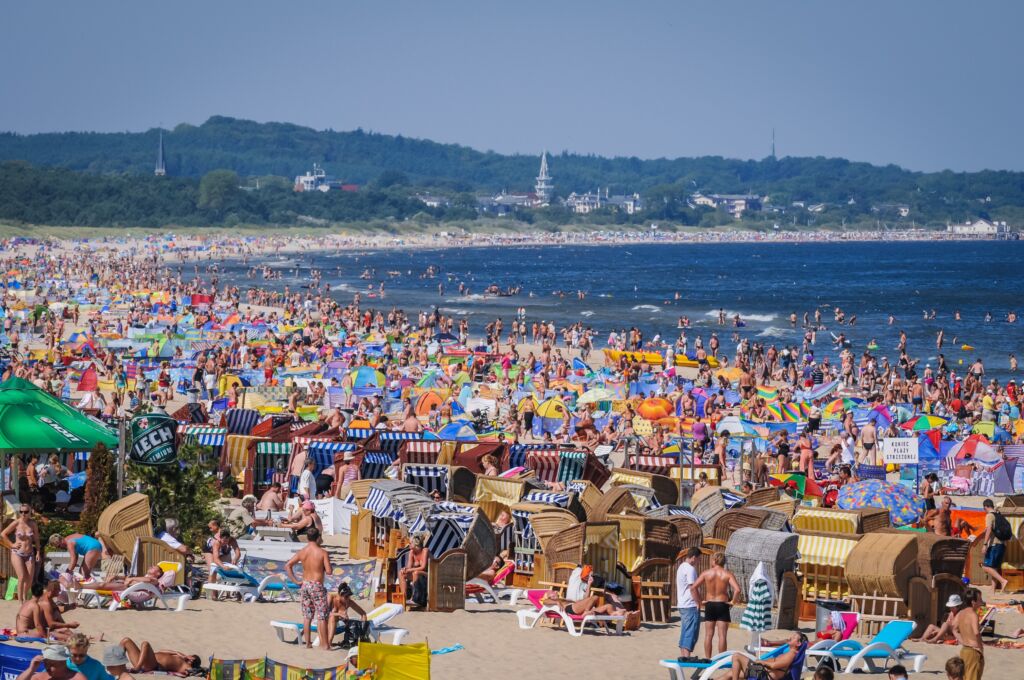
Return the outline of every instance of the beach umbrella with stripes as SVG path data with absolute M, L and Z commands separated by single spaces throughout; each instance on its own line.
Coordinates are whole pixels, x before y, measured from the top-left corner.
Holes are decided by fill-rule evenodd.
M 764 572 L 763 563 L 760 563 L 752 576 L 748 596 L 748 604 L 743 613 L 740 624 L 741 629 L 752 631 L 752 644 L 756 645 L 759 633 L 772 628 L 772 587 Z

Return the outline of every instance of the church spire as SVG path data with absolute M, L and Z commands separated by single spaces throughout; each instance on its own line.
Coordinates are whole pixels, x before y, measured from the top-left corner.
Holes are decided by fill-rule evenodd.
M 551 199 L 553 189 L 552 178 L 549 174 L 547 160 L 547 155 L 546 150 L 542 153 L 540 168 L 538 176 L 536 177 L 535 192 L 539 205 L 548 205 Z
M 165 176 L 166 172 L 164 156 L 164 146 L 162 133 L 161 129 L 159 137 L 158 153 L 154 172 L 155 176 Z

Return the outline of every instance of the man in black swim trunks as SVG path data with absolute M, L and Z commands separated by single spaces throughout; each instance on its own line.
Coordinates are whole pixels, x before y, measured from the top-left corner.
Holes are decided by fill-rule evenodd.
M 704 604 L 705 635 L 704 644 L 705 658 L 711 658 L 713 639 L 716 631 L 719 637 L 718 654 L 728 650 L 727 637 L 730 620 L 730 607 L 737 604 L 741 591 L 735 577 L 725 566 L 725 555 L 721 551 L 712 555 L 712 566 L 701 574 L 691 586 L 691 592 L 699 607 L 702 600 Z M 703 586 L 704 590 L 703 599 L 699 594 L 698 589 Z

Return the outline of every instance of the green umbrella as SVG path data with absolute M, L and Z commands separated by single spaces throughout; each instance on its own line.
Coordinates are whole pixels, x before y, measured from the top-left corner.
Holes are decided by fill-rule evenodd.
M 91 451 L 99 442 L 112 449 L 118 446 L 118 435 L 98 421 L 85 415 L 24 379 L 13 377 L 0 384 L 0 451 L 28 452 L 33 451 Z

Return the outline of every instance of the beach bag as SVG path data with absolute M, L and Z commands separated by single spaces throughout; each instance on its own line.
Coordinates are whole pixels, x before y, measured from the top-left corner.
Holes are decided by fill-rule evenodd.
M 355 619 L 346 619 L 344 635 L 341 644 L 342 648 L 351 648 L 356 646 L 361 642 L 372 642 L 369 633 L 370 623 Z
M 764 664 L 757 662 L 751 662 L 747 667 L 747 672 L 746 676 L 747 680 L 771 680 L 771 677 L 767 668 Z
M 994 520 L 992 533 L 999 541 L 1006 542 L 1013 538 L 1012 527 L 1006 518 L 999 512 L 993 512 Z

